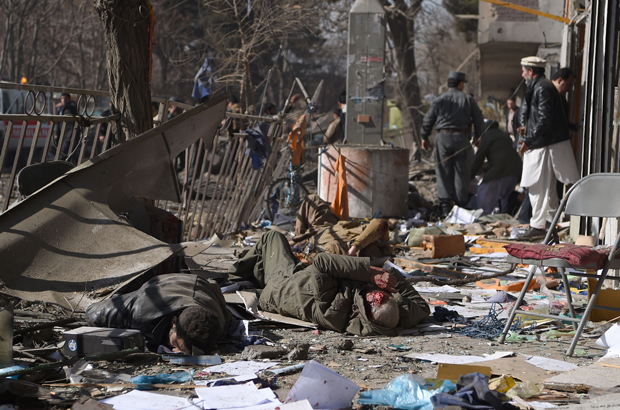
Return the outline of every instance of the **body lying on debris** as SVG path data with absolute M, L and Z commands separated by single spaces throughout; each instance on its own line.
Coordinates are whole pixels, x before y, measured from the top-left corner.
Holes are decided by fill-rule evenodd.
M 342 255 L 359 256 L 366 256 L 372 259 L 392 255 L 392 249 L 389 243 L 389 231 L 387 221 L 382 219 L 373 219 L 366 227 L 355 221 L 341 221 L 332 210 L 329 203 L 323 200 L 317 195 L 309 195 L 301 206 L 296 221 L 294 242 L 307 240 L 325 252 Z
M 168 274 L 155 277 L 147 282 L 138 290 L 90 305 L 86 310 L 86 320 L 90 326 L 130 329 L 138 329 L 143 333 L 148 347 L 155 350 L 160 345 L 168 346 L 173 351 L 191 354 L 194 347 L 207 352 L 219 336 L 223 334 L 226 325 L 232 317 L 228 310 L 220 288 L 216 282 L 189 274 Z
M 315 323 L 325 329 L 365 336 L 378 334 L 395 335 L 402 329 L 413 327 L 431 313 L 428 305 L 406 279 L 397 272 L 391 274 L 380 268 L 370 267 L 370 258 L 345 256 L 322 253 L 314 258 L 313 265 L 302 263 L 294 256 L 286 239 L 282 234 L 272 231 L 263 235 L 244 257 L 236 262 L 229 270 L 230 274 L 254 281 L 262 290 L 258 303 L 261 309 Z

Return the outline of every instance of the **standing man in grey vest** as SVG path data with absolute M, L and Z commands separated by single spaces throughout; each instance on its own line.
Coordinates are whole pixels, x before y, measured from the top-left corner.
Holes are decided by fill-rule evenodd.
M 430 149 L 429 137 L 434 125 L 437 130 L 435 145 L 435 155 L 438 198 L 440 203 L 442 216 L 447 215 L 451 209 L 453 202 L 462 207 L 468 203 L 471 165 L 473 156 L 473 149 L 470 142 L 472 123 L 477 139 L 481 136 L 484 121 L 482 113 L 473 97 L 463 92 L 466 80 L 465 72 L 450 71 L 448 79 L 449 90 L 434 100 L 423 121 L 422 130 L 422 148 L 426 150 Z

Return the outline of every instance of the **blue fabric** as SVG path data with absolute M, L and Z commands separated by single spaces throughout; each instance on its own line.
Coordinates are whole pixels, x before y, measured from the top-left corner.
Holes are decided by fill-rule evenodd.
M 251 151 L 250 155 L 251 155 L 253 169 L 258 170 L 262 165 L 267 157 L 271 152 L 271 147 L 268 139 L 259 129 L 251 128 L 242 132 L 246 135 L 246 140 L 248 147 Z
M 215 87 L 215 78 L 213 72 L 213 58 L 205 58 L 204 63 L 195 76 L 194 85 L 192 93 L 192 97 L 200 101 L 204 100 L 205 98 L 210 96 L 213 92 Z

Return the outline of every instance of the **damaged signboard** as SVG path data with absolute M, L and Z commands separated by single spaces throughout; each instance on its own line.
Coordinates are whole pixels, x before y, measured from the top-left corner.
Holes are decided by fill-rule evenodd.
M 9 293 L 27 299 L 54 302 L 73 309 L 87 304 L 86 291 L 126 280 L 158 264 L 178 252 L 181 246 L 166 244 L 134 228 L 122 215 L 129 212 L 136 197 L 157 200 L 180 201 L 181 195 L 173 164 L 175 158 L 199 138 L 203 138 L 209 146 L 225 113 L 226 100 L 225 96 L 201 105 L 152 130 L 119 145 L 84 163 L 42 188 L 0 215 L 0 278 Z

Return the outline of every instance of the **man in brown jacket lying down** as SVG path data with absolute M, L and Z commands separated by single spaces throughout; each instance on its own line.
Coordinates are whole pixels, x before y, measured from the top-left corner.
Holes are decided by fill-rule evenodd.
M 270 231 L 262 236 L 249 252 L 229 269 L 229 273 L 255 282 L 258 288 L 262 288 L 259 299 L 259 305 L 261 309 L 315 323 L 322 328 L 364 336 L 381 334 L 386 335 L 396 335 L 400 330 L 412 327 L 430 314 L 429 306 L 399 272 L 389 273 L 380 268 L 371 267 L 369 258 L 345 256 L 325 253 L 318 254 L 313 260 L 313 265 L 302 263 L 293 254 L 285 237 L 276 231 Z

